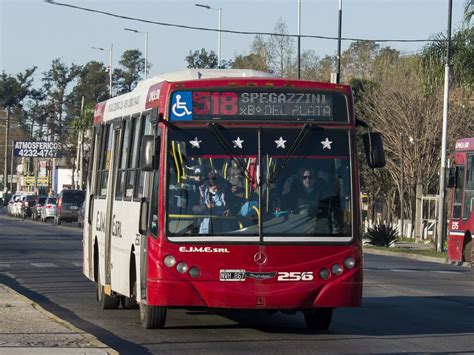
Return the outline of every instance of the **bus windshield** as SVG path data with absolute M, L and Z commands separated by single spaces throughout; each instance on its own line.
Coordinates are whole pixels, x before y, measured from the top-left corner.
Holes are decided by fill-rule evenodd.
M 347 130 L 314 128 L 310 126 L 299 128 L 261 128 L 213 127 L 203 127 L 170 128 L 168 140 L 167 231 L 170 240 L 193 241 L 259 241 L 290 242 L 295 241 L 349 241 L 352 235 L 351 168 L 349 150 L 349 135 Z

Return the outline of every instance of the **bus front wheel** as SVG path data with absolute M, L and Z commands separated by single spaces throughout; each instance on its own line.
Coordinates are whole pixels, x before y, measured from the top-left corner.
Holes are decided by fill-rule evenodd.
M 116 296 L 112 296 L 108 295 L 104 292 L 104 288 L 101 284 L 100 277 L 97 281 L 96 288 L 96 298 L 99 303 L 100 307 L 104 310 L 109 309 L 116 309 L 119 307 L 120 303 L 120 297 Z
M 140 302 L 140 315 L 142 326 L 146 329 L 159 329 L 164 328 L 166 320 L 167 312 L 167 308 L 160 306 L 151 306 Z
M 305 310 L 303 311 L 306 324 L 308 329 L 317 330 L 326 330 L 329 328 L 332 318 L 333 308 L 314 308 L 316 309 Z

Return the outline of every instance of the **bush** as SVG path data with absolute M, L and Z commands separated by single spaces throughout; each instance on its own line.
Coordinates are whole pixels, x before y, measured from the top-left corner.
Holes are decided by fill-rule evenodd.
M 400 238 L 399 237 L 398 230 L 389 225 L 381 224 L 375 226 L 368 229 L 365 235 L 364 239 L 366 239 L 368 244 L 375 246 L 386 247 L 390 247 L 394 245 Z

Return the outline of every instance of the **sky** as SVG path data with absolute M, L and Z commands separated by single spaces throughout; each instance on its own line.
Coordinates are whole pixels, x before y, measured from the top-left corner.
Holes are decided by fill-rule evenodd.
M 123 30 L 129 28 L 148 33 L 148 60 L 152 65 L 149 76 L 186 69 L 185 57 L 192 51 L 203 48 L 217 52 L 218 32 L 212 32 L 166 27 L 111 17 L 47 3 L 42 0 L 0 0 L 0 70 L 13 75 L 37 65 L 35 84 L 40 81 L 41 73 L 48 70 L 53 60 L 59 57 L 66 64 L 84 64 L 92 60 L 100 61 L 109 66 L 109 47 L 113 47 L 113 67 L 117 67 L 121 54 L 127 49 L 138 49 L 144 53 L 145 35 Z M 147 20 L 200 27 L 218 29 L 218 11 L 193 6 L 198 3 L 222 9 L 222 29 L 227 30 L 262 32 L 273 32 L 275 25 L 280 18 L 287 24 L 289 34 L 297 34 L 297 0 L 83 0 L 54 0 L 59 2 Z M 448 19 L 448 0 L 343 0 L 342 37 L 373 39 L 428 39 L 435 34 L 446 31 Z M 301 0 L 301 34 L 337 37 L 339 0 Z M 246 54 L 255 36 L 222 33 L 222 59 L 228 60 L 239 54 Z M 337 51 L 337 40 L 303 39 L 301 43 L 302 50 L 313 49 L 318 56 L 335 55 Z M 397 49 L 406 54 L 415 53 L 423 48 L 424 43 L 404 43 L 388 42 L 380 45 Z M 453 0 L 453 13 L 452 26 L 453 32 L 461 26 L 464 0 Z M 342 41 L 342 51 L 349 46 L 350 42 Z M 105 51 L 90 48 L 103 47 Z

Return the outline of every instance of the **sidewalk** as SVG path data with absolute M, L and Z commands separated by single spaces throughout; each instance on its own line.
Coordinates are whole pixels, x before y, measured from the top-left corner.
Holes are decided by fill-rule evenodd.
M 117 354 L 117 352 L 99 341 L 93 335 L 86 333 L 43 309 L 39 305 L 4 285 L 0 284 L 0 355 L 9 354 Z

